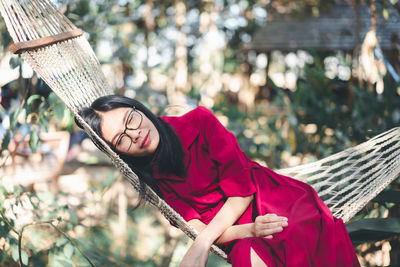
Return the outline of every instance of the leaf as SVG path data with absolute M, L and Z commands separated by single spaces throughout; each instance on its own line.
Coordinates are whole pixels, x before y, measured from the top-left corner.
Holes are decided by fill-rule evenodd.
M 48 100 L 48 104 L 51 106 L 52 105 L 56 105 L 56 102 L 59 101 L 59 97 L 53 92 L 51 92 L 48 97 L 47 100 Z
M 67 243 L 68 241 L 68 239 L 64 237 L 59 237 L 61 238 L 58 238 L 55 245 L 58 247 L 59 247 Z
M 29 258 L 27 252 L 24 250 L 22 250 L 21 253 L 22 262 L 24 265 L 28 265 L 28 262 Z
M 65 106 L 61 103 L 56 104 L 53 108 L 53 111 L 56 118 L 60 120 L 62 120 L 64 116 Z
M 30 238 L 33 243 L 37 245 L 39 245 L 42 241 L 42 234 L 41 236 L 40 232 L 36 231 L 32 231 L 31 235 L 30 233 Z M 33 245 L 32 244 L 31 250 L 35 251 L 35 246 Z
M 42 115 L 42 116 L 39 121 L 39 126 L 43 131 L 48 132 L 49 122 L 49 118 L 48 116 L 43 113 L 45 112 L 40 112 L 42 113 L 38 116 Z
M 62 259 L 57 259 L 57 263 L 61 264 L 61 266 L 66 267 L 73 267 L 73 265 L 69 262 L 66 261 Z
M 38 197 L 40 201 L 47 202 L 54 202 L 55 200 L 54 201 L 54 196 L 48 191 L 43 191 L 42 193 L 41 191 L 39 195 L 38 193 Z
M 70 218 L 71 222 L 74 224 L 78 224 L 78 217 L 75 211 L 71 209 L 69 210 Z
M 69 243 L 65 245 L 63 250 L 65 255 L 67 258 L 71 258 L 73 254 L 74 250 L 74 247 Z
M 20 57 L 11 57 L 9 63 L 10 67 L 13 69 L 17 68 L 19 65 L 20 67 L 20 65 L 22 61 Z
M 28 115 L 31 111 L 31 106 L 33 102 L 34 101 L 41 98 L 41 96 L 36 94 L 32 95 L 27 99 L 26 111 Z
M 19 196 L 21 193 L 21 192 L 20 188 L 16 185 L 14 185 L 13 188 L 13 192 L 15 196 Z
M 13 245 L 15 246 L 12 246 L 11 251 L 12 249 L 12 257 L 15 262 L 18 262 L 19 260 L 18 246 L 17 245 Z
M 71 267 L 74 265 L 71 263 L 71 259 L 67 259 L 64 254 L 64 253 L 60 254 L 55 254 L 51 261 L 49 265 L 51 267 L 58 267 L 60 266 L 65 267 Z
M 17 122 L 18 117 L 22 110 L 22 108 L 20 107 L 16 109 L 10 116 L 10 129 L 13 129 L 15 126 Z
M 37 99 L 41 98 L 41 96 L 37 94 L 36 94 L 29 96 L 29 98 L 27 100 L 27 105 L 31 105 L 33 101 L 35 101 Z
M 30 147 L 33 153 L 35 153 L 37 149 L 39 144 L 40 144 L 40 141 L 38 133 L 36 130 L 33 130 L 30 135 L 29 144 Z
M 4 137 L 2 142 L 1 143 L 1 152 L 7 150 L 8 148 L 9 143 L 11 139 L 11 132 L 9 131 L 7 131 Z

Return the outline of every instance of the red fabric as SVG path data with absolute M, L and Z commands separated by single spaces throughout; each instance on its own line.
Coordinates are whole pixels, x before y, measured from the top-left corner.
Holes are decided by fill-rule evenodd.
M 255 195 L 253 202 L 235 224 L 241 224 L 253 222 L 256 216 L 272 213 L 288 217 L 288 226 L 280 233 L 274 235 L 272 240 L 260 237 L 236 240 L 226 243 L 224 247 L 229 253 L 228 261 L 234 266 L 251 266 L 250 259 L 251 246 L 259 256 L 268 266 L 360 266 L 342 220 L 333 217 L 329 209 L 316 194 L 312 187 L 307 184 L 279 174 L 248 159 L 239 147 L 234 135 L 226 129 L 210 111 L 203 107 L 199 107 L 180 117 L 159 117 L 163 120 L 171 124 L 182 141 L 188 173 L 186 177 L 182 178 L 171 175 L 167 176 L 160 174 L 155 170 L 155 177 L 167 203 L 177 211 L 187 221 L 194 219 L 199 219 L 207 225 L 220 209 L 227 197 Z

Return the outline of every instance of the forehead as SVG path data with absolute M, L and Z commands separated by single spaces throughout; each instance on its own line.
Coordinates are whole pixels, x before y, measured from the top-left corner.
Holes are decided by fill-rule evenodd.
M 99 113 L 101 118 L 101 129 L 103 137 L 106 141 L 111 142 L 115 135 L 122 133 L 124 129 L 124 122 L 123 120 L 125 115 L 127 111 L 131 110 L 131 108 L 123 107 L 121 108 L 116 108 L 105 112 L 101 112 Z

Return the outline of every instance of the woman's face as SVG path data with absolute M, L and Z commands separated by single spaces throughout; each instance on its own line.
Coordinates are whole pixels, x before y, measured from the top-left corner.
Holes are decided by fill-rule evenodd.
M 125 154 L 139 157 L 152 155 L 156 150 L 160 141 L 159 133 L 154 124 L 140 111 L 125 107 L 117 108 L 104 112 L 97 111 L 102 119 L 101 122 L 101 129 L 104 139 L 112 145 L 118 151 Z

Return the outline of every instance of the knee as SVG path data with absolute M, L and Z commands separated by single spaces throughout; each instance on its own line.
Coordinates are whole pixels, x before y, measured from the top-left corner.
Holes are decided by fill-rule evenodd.
M 251 246 L 250 250 L 250 254 L 251 264 L 252 267 L 267 267 L 267 266 L 264 261 L 260 258 L 253 248 Z

